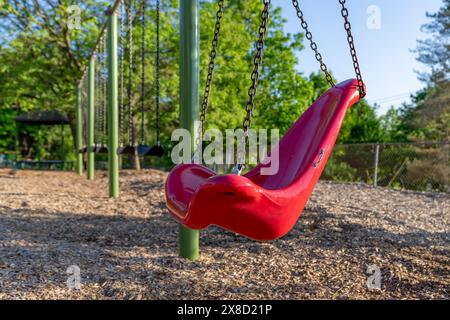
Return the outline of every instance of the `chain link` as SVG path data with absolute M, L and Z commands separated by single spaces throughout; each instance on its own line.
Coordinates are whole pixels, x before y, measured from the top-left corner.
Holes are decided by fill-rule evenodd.
M 200 125 L 198 129 L 198 133 L 196 139 L 196 145 L 195 143 L 197 149 L 201 148 L 201 141 L 204 134 L 204 126 L 206 119 L 206 113 L 208 108 L 210 92 L 211 92 L 211 86 L 213 78 L 213 74 L 215 67 L 215 60 L 217 53 L 217 49 L 219 38 L 221 26 L 221 20 L 223 16 L 223 12 L 224 0 L 219 0 L 217 4 L 218 6 L 218 10 L 216 13 L 216 19 L 213 38 L 212 43 L 212 47 L 209 56 L 210 58 L 205 86 L 202 104 L 200 119 Z
M 133 0 L 129 0 L 127 10 L 128 34 L 128 84 L 127 92 L 128 98 L 128 118 L 129 122 L 128 127 L 128 131 L 129 145 L 134 146 L 135 142 L 135 131 L 133 114 L 132 91 L 132 84 L 133 62 L 133 25 L 132 16 Z
M 260 75 L 259 73 L 260 67 L 262 63 L 264 51 L 264 42 L 267 32 L 267 27 L 269 16 L 269 8 L 272 0 L 263 0 L 264 4 L 264 7 L 261 14 L 261 24 L 259 28 L 259 36 L 258 40 L 256 44 L 256 53 L 253 60 L 254 66 L 251 76 L 252 83 L 248 91 L 249 100 L 248 101 L 245 108 L 246 112 L 246 117 L 244 118 L 243 125 L 244 133 L 247 134 L 248 130 L 251 126 L 251 117 L 253 113 L 254 107 L 254 101 L 257 91 L 257 83 Z
M 83 131 L 83 141 L 84 139 L 83 147 L 87 147 L 87 95 L 86 91 L 87 89 L 86 82 L 86 78 L 84 77 L 82 78 L 81 87 L 82 93 L 81 98 L 82 96 L 82 113 L 83 123 L 82 127 Z
M 119 114 L 120 112 L 119 131 L 119 147 L 123 147 L 124 124 L 124 60 L 125 50 L 124 43 L 125 21 L 124 10 L 125 12 L 124 5 L 124 1 L 121 1 L 120 8 L 120 49 L 121 53 L 120 58 L 120 109 Z
M 353 64 L 357 79 L 358 83 L 358 87 L 360 92 L 360 98 L 364 98 L 366 94 L 365 87 L 360 68 L 353 37 L 351 29 L 351 25 L 349 19 L 349 13 L 346 7 L 346 0 L 338 0 L 341 5 L 341 14 L 344 19 L 344 27 L 347 33 L 347 40 L 350 48 L 350 52 L 352 57 Z
M 249 99 L 245 107 L 246 113 L 243 123 L 243 130 L 244 132 L 241 143 L 241 148 L 238 149 L 237 164 L 234 169 L 234 174 L 240 174 L 244 167 L 246 147 L 248 135 L 248 131 L 251 126 L 252 119 L 251 118 L 254 108 L 254 101 L 257 91 L 257 84 L 260 74 L 260 67 L 262 63 L 264 51 L 264 40 L 265 40 L 268 28 L 269 10 L 271 0 L 263 0 L 264 7 L 261 13 L 261 23 L 259 27 L 259 37 L 256 44 L 256 52 L 253 60 L 254 66 L 251 76 L 252 83 L 248 91 Z
M 145 45 L 146 23 L 146 19 L 145 15 L 146 9 L 146 0 L 141 0 L 142 20 L 141 19 L 142 26 L 142 33 L 141 56 L 141 66 L 142 70 L 141 71 L 141 144 L 144 145 L 145 143 L 145 116 L 144 118 L 145 110 L 145 50 L 146 46 Z
M 100 116 L 100 108 L 101 102 L 100 100 L 101 96 L 99 88 L 100 88 L 100 75 L 99 77 L 100 69 L 100 65 L 99 63 L 95 63 L 94 70 L 95 68 L 94 81 L 94 97 L 95 99 L 94 104 L 95 116 L 94 114 L 95 119 L 94 130 L 94 143 L 96 146 L 99 141 Z M 94 53 L 94 61 L 99 62 L 100 56 L 100 50 L 98 50 L 98 51 Z
M 108 94 L 107 86 L 108 74 L 106 65 L 107 51 L 107 41 L 104 41 L 104 51 L 102 63 L 103 71 L 103 95 L 104 99 L 103 104 L 103 126 L 102 141 L 102 145 L 105 145 L 107 133 L 107 99 L 108 97 L 107 92 Z
M 100 118 L 101 116 L 100 125 L 100 142 L 103 147 L 104 143 L 104 126 L 106 122 L 105 119 L 105 106 L 106 96 L 104 88 L 105 84 L 104 70 L 104 66 L 105 48 L 105 39 L 103 38 L 101 44 L 102 48 L 100 71 L 100 82 L 101 86 L 100 88 L 102 97 L 101 102 L 101 111 Z
M 85 108 L 84 112 L 85 124 L 85 146 L 87 149 L 88 145 L 88 112 L 89 107 L 88 90 L 88 81 L 87 77 L 85 77 L 84 84 L 84 92 L 85 102 L 84 106 Z
M 302 11 L 299 6 L 299 4 L 297 0 L 292 0 L 293 5 L 296 10 L 297 17 L 300 19 L 301 25 L 301 26 L 305 32 L 305 36 L 308 41 L 309 39 L 311 49 L 314 51 L 315 55 L 315 59 L 319 62 L 320 66 L 320 69 L 324 72 L 327 82 L 329 83 L 332 88 L 335 84 L 331 75 L 329 72 L 327 67 L 323 60 L 322 54 L 318 51 L 318 47 L 316 43 L 313 39 L 313 35 L 312 34 L 309 30 L 309 26 L 304 17 L 304 15 Z
M 96 141 L 98 146 L 99 145 L 100 145 L 102 139 L 101 137 L 102 133 L 103 119 L 103 92 L 102 69 L 103 47 L 103 36 L 100 40 L 99 45 L 99 51 L 97 56 L 98 60 L 98 90 L 96 91 L 98 96 L 98 117 L 99 115 L 98 123 L 98 127 L 97 131 L 98 137 Z
M 156 74 L 156 81 L 155 85 L 156 93 L 155 99 L 156 107 L 156 141 L 158 146 L 160 146 L 160 135 L 161 131 L 160 122 L 160 0 L 156 0 L 156 66 L 155 70 Z

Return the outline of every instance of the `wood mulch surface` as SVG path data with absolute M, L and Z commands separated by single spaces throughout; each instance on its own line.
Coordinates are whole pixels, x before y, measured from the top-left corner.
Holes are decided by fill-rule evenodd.
M 287 236 L 273 242 L 261 243 L 249 240 L 213 226 L 201 232 L 201 256 L 198 261 L 190 262 L 178 257 L 177 223 L 169 216 L 165 207 L 163 186 L 167 173 L 155 170 L 121 172 L 121 195 L 119 199 L 108 199 L 106 172 L 98 172 L 94 182 L 69 172 L 19 171 L 0 169 L 0 299 L 419 299 L 448 299 L 450 286 L 450 195 L 404 192 L 353 184 L 319 183 L 294 229 Z M 81 290 L 69 290 L 67 268 L 73 265 L 80 267 Z M 369 269 L 374 266 L 381 271 L 381 290 L 368 288 Z

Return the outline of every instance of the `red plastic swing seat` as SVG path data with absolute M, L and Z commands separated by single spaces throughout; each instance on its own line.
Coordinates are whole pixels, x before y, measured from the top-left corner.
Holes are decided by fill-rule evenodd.
M 182 164 L 175 167 L 168 176 L 165 187 L 167 208 L 172 215 L 182 224 L 193 229 L 203 229 L 213 224 L 255 240 L 273 240 L 287 234 L 296 223 L 318 180 L 331 153 L 340 130 L 346 111 L 360 99 L 357 80 L 348 80 L 335 86 L 322 95 L 296 122 L 279 142 L 279 169 L 275 175 L 261 175 L 261 168 L 270 166 L 270 163 L 265 161 L 243 176 L 232 174 L 218 175 L 213 171 L 203 166 L 195 164 Z

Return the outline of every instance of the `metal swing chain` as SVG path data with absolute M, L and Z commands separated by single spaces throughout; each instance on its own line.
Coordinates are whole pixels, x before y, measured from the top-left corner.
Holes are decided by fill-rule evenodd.
M 82 79 L 81 85 L 82 95 L 81 94 L 82 100 L 82 114 L 83 122 L 82 126 L 83 134 L 83 146 L 86 147 L 87 145 L 87 103 L 86 84 L 86 80 L 84 76 Z
M 254 68 L 251 74 L 252 83 L 248 91 L 249 100 L 248 101 L 245 108 L 246 112 L 246 115 L 243 122 L 243 131 L 244 131 L 242 144 L 242 148 L 238 149 L 238 154 L 237 165 L 235 166 L 234 173 L 236 174 L 240 174 L 245 166 L 241 162 L 245 162 L 245 154 L 246 146 L 248 135 L 248 131 L 251 126 L 252 119 L 251 118 L 254 108 L 254 101 L 257 91 L 257 83 L 260 75 L 259 73 L 260 67 L 262 63 L 264 51 L 264 41 L 268 30 L 269 8 L 272 0 L 263 0 L 264 7 L 261 13 L 261 23 L 259 27 L 259 37 L 256 44 L 256 52 L 253 60 L 254 64 Z
M 331 75 L 328 70 L 327 65 L 323 62 L 323 58 L 321 54 L 318 50 L 318 47 L 316 43 L 313 39 L 313 35 L 312 34 L 309 30 L 309 26 L 304 17 L 303 11 L 300 9 L 299 4 L 297 0 L 292 0 L 293 5 L 296 10 L 297 17 L 298 17 L 301 23 L 301 26 L 305 32 L 305 36 L 308 41 L 309 39 L 311 49 L 314 51 L 315 55 L 315 59 L 319 62 L 320 66 L 320 69 L 324 72 L 327 82 L 329 83 L 332 88 L 335 84 Z
M 364 82 L 362 76 L 360 69 L 359 63 L 352 33 L 351 29 L 351 25 L 349 19 L 349 12 L 346 6 L 346 0 L 338 0 L 341 5 L 341 14 L 344 19 L 344 26 L 347 33 L 347 40 L 349 44 L 351 54 L 354 68 L 356 75 L 358 83 L 358 87 L 360 94 L 360 98 L 364 98 L 366 94 Z
M 135 134 L 134 121 L 132 111 L 132 82 L 133 60 L 133 27 L 132 14 L 133 0 L 129 0 L 128 5 L 127 19 L 128 21 L 128 38 L 129 42 L 128 47 L 128 59 L 129 57 L 128 66 L 128 86 L 127 90 L 128 100 L 128 115 L 129 125 L 128 129 L 129 139 L 129 145 L 134 146 L 135 142 Z
M 121 50 L 120 61 L 120 107 L 119 114 L 120 112 L 119 131 L 119 147 L 123 147 L 124 124 L 124 57 L 125 53 L 124 40 L 124 29 L 125 21 L 124 10 L 125 12 L 124 5 L 124 1 L 121 1 L 120 12 L 120 46 Z
M 100 40 L 99 46 L 98 61 L 99 66 L 98 67 L 98 91 L 99 109 L 98 134 L 99 136 L 98 143 L 102 143 L 102 138 L 103 116 L 103 89 L 102 72 L 103 42 L 103 36 Z
M 104 52 L 102 62 L 103 76 L 104 74 L 103 81 L 103 98 L 104 96 L 103 105 L 103 126 L 102 141 L 102 145 L 106 144 L 105 143 L 107 132 L 107 79 L 108 81 L 107 74 L 106 61 L 107 43 L 105 40 L 103 48 Z
M 89 114 L 89 104 L 88 81 L 87 77 L 86 76 L 85 87 L 85 123 L 85 134 L 86 148 L 89 148 L 89 126 L 88 122 Z
M 211 90 L 211 86 L 213 78 L 213 74 L 215 67 L 215 60 L 217 53 L 217 49 L 219 38 L 221 26 L 221 20 L 223 16 L 223 12 L 224 0 L 219 0 L 217 4 L 218 6 L 218 10 L 216 13 L 216 19 L 214 32 L 214 36 L 212 42 L 212 47 L 209 55 L 210 59 L 204 92 L 201 112 L 200 119 L 200 125 L 198 129 L 198 133 L 196 141 L 196 147 L 199 148 L 201 147 L 201 141 L 204 134 L 204 126 L 206 119 L 206 113 L 208 108 L 209 102 L 209 98 Z
M 83 90 L 84 90 L 82 82 L 83 82 L 83 78 L 82 77 L 79 83 L 78 82 L 78 87 L 80 91 L 80 101 L 81 127 L 81 133 L 82 139 L 78 146 L 78 152 L 82 147 L 82 145 L 84 145 L 84 104 L 84 94 Z
M 248 101 L 245 108 L 246 112 L 246 117 L 244 118 L 243 125 L 244 133 L 247 134 L 248 130 L 251 126 L 251 117 L 253 113 L 254 107 L 254 101 L 257 91 L 257 83 L 260 75 L 259 70 L 262 63 L 264 51 L 264 42 L 267 32 L 267 27 L 269 16 L 269 8 L 272 0 L 264 0 L 264 8 L 261 14 L 261 24 L 259 28 L 259 37 L 256 46 L 257 50 L 253 60 L 254 64 L 254 68 L 251 74 L 252 83 L 248 91 L 249 100 Z
M 144 117 L 145 111 L 145 44 L 146 22 L 145 16 L 146 6 L 146 0 L 141 0 L 142 20 L 142 33 L 141 56 L 141 69 L 142 67 L 141 74 L 141 144 L 144 145 L 145 141 L 145 121 Z
M 83 83 L 84 101 L 84 108 L 83 112 L 84 124 L 84 136 L 85 142 L 84 146 L 87 147 L 88 143 L 88 132 L 87 123 L 88 111 L 87 84 L 87 79 L 85 76 Z
M 100 110 L 101 112 L 100 105 L 101 103 L 100 98 L 101 100 L 100 90 L 95 90 L 93 91 L 98 92 L 95 96 L 95 101 L 94 105 L 95 111 L 95 116 L 94 137 L 94 143 L 96 146 L 99 141 L 99 137 L 100 117 Z M 95 80 L 94 87 L 97 89 L 101 88 L 100 87 L 100 79 L 99 70 L 99 66 L 96 62 L 95 67 L 95 76 L 94 82 Z M 100 54 L 98 50 L 95 54 L 95 58 L 98 62 Z
M 159 147 L 160 145 L 160 135 L 161 131 L 160 124 L 160 0 L 156 0 L 156 64 L 155 68 L 156 76 L 156 81 L 155 85 L 156 93 L 155 101 L 156 105 L 156 142 Z

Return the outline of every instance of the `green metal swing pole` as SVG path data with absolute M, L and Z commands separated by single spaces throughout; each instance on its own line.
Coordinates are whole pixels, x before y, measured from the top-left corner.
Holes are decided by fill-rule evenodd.
M 83 173 L 83 154 L 78 151 L 82 148 L 82 140 L 83 138 L 82 133 L 83 129 L 82 124 L 82 114 L 81 95 L 81 91 L 79 83 L 76 88 L 76 144 L 77 160 L 76 164 L 77 168 L 77 173 L 80 175 L 84 174 Z
M 88 131 L 87 148 L 87 180 L 94 180 L 95 174 L 95 163 L 94 142 L 94 133 L 95 127 L 94 123 L 95 119 L 95 60 L 95 54 L 91 56 L 89 61 L 88 72 L 88 114 L 87 121 L 88 119 L 87 127 Z
M 195 134 L 194 125 L 194 121 L 198 119 L 199 111 L 199 13 L 199 5 L 198 0 L 184 0 L 180 2 L 180 98 L 180 122 L 182 127 L 190 131 L 192 138 Z M 179 250 L 180 256 L 192 260 L 196 260 L 199 255 L 199 231 L 190 229 L 180 225 L 179 232 Z M 192 139 L 192 147 L 194 144 L 194 139 Z
M 108 163 L 109 185 L 109 196 L 115 198 L 119 196 L 119 157 L 117 153 L 118 145 L 118 133 L 119 129 L 118 108 L 118 53 L 117 38 L 118 34 L 117 27 L 117 11 L 113 9 L 109 12 L 108 21 L 108 30 L 107 45 L 108 67 L 108 150 Z

